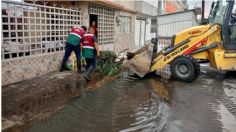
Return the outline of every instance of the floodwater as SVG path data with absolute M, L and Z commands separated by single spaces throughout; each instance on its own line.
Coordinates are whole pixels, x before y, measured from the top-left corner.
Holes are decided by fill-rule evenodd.
M 64 89 L 73 93 L 78 93 L 79 97 L 73 98 L 63 109 L 43 120 L 29 123 L 22 127 L 14 129 L 8 132 L 17 132 L 21 131 L 32 132 L 120 132 L 178 132 L 236 132 L 236 73 L 226 73 L 222 71 L 218 71 L 206 65 L 201 65 L 201 74 L 193 83 L 186 83 L 174 80 L 169 80 L 165 83 L 161 82 L 157 77 L 149 75 L 143 79 L 139 79 L 122 77 L 102 86 L 98 87 L 98 89 L 89 88 L 86 86 L 97 85 L 94 81 L 87 85 L 87 83 L 78 83 L 78 79 L 63 79 L 66 88 L 62 87 L 62 93 Z M 51 100 L 55 104 L 44 105 L 44 109 L 54 108 L 53 106 L 56 104 L 61 103 L 61 100 Z M 53 85 L 49 85 L 50 88 L 55 86 Z M 88 88 L 80 88 L 84 86 Z M 46 84 L 52 84 L 52 80 L 51 83 Z
M 84 88 L 81 88 L 81 96 L 73 99 L 66 107 L 55 114 L 41 121 L 34 125 L 26 131 L 29 132 L 84 132 L 92 131 L 96 132 L 117 132 L 144 131 L 148 132 L 153 131 L 157 132 L 165 130 L 166 123 L 169 113 L 169 107 L 168 102 L 169 98 L 169 91 L 165 84 L 161 82 L 157 79 L 153 77 L 148 77 L 144 79 L 138 79 L 131 78 L 121 77 L 101 87 L 94 91 L 90 91 Z
M 201 74 L 193 83 L 185 83 L 173 80 L 169 80 L 168 83 L 163 83 L 155 76 L 148 76 L 143 79 L 136 79 L 124 77 L 119 78 L 109 83 L 104 85 L 93 91 L 83 88 L 77 88 L 81 90 L 81 96 L 72 100 L 61 110 L 55 114 L 45 119 L 38 122 L 26 130 L 26 132 L 120 132 L 176 132 L 236 132 L 236 73 L 226 74 L 225 72 L 217 71 L 207 66 L 201 65 Z M 76 87 L 78 86 L 71 85 L 71 87 Z

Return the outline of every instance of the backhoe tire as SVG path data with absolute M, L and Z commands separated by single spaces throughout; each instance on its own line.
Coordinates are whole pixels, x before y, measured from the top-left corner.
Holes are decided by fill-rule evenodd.
M 199 76 L 200 72 L 200 66 L 196 59 L 195 59 L 192 57 L 188 55 L 182 55 L 184 56 L 180 56 L 174 59 L 174 60 L 171 64 L 171 69 L 172 77 L 175 79 L 186 82 L 191 82 L 193 81 Z

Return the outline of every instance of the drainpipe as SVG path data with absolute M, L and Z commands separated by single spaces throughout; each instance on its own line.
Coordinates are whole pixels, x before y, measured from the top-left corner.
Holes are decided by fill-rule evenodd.
M 157 15 L 160 15 L 162 11 L 162 1 L 160 0 L 158 1 L 157 10 Z
M 201 20 L 203 23 L 204 19 L 205 9 L 205 0 L 202 0 L 202 16 Z
M 160 9 L 157 9 L 157 16 L 154 17 L 156 17 L 155 20 L 156 18 L 156 40 L 154 46 L 153 55 L 152 60 L 153 60 L 155 55 L 158 50 L 158 38 L 157 40 L 158 36 L 158 26 L 157 17 L 158 15 L 161 15 L 161 5 L 162 1 L 160 0 L 158 2 L 158 6 L 156 6 Z M 155 39 L 155 38 L 154 37 L 154 39 Z
M 139 20 L 140 24 L 140 28 L 139 37 L 139 48 L 141 45 L 141 30 L 142 26 L 141 28 L 142 22 L 143 21 Z
M 147 21 L 147 17 L 145 17 L 145 23 L 144 36 L 144 43 L 145 45 L 146 37 L 146 31 Z

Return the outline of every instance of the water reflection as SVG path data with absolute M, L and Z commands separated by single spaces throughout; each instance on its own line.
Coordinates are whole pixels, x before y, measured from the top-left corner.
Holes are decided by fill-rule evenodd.
M 168 115 L 169 108 L 167 103 L 163 100 L 169 99 L 169 93 L 164 84 L 152 78 L 147 79 L 135 80 L 127 78 L 121 78 L 116 80 L 115 80 L 108 84 L 103 86 L 95 91 L 94 92 L 88 91 L 85 89 L 81 89 L 81 97 L 75 99 L 62 110 L 50 117 L 42 121 L 28 129 L 27 132 L 77 132 L 85 131 L 86 132 L 108 132 L 119 131 L 123 132 L 136 131 L 145 131 L 149 132 L 154 131 L 156 132 L 164 129 Z

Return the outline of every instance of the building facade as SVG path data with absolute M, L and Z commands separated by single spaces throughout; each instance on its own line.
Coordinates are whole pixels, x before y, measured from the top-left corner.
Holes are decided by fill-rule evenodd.
M 160 15 L 172 13 L 178 12 L 186 10 L 188 10 L 189 6 L 188 8 L 187 0 L 158 0 L 157 4 L 158 10 L 158 15 Z
M 16 2 L 14 1 L 2 0 L 2 49 L 2 84 L 4 85 L 39 76 L 58 70 L 65 50 L 65 42 L 72 26 L 78 25 L 80 26 L 84 25 L 88 27 L 94 22 L 96 22 L 98 43 L 100 44 L 101 50 L 109 50 L 118 53 L 126 49 L 132 50 L 142 46 L 156 36 L 156 28 L 158 23 L 155 16 L 158 15 L 158 11 L 160 10 L 165 13 L 169 4 L 171 8 L 177 8 L 173 11 L 179 11 L 178 5 L 180 5 L 181 1 L 173 1 L 163 0 L 159 1 L 154 4 L 146 1 L 102 0 L 88 1 L 35 1 Z M 182 11 L 185 9 L 180 6 Z M 182 4 L 186 3 L 182 0 Z
M 197 16 L 199 12 L 200 8 L 196 9 L 195 9 L 178 12 L 168 14 L 158 15 L 157 18 L 157 28 L 158 46 L 158 51 L 170 46 L 173 42 L 171 41 L 174 41 L 174 35 L 186 29 L 199 25 L 198 21 L 197 20 Z
M 78 25 L 80 26 L 84 25 L 89 27 L 94 20 L 96 24 L 98 33 L 97 32 L 98 43 L 100 44 L 101 50 L 107 50 L 119 52 L 125 49 L 132 49 L 134 46 L 134 31 L 135 11 L 127 9 L 122 6 L 109 1 L 98 0 L 94 1 L 34 1 L 18 2 L 3 0 L 2 3 L 2 49 L 2 85 L 6 85 L 12 83 L 39 76 L 58 70 L 65 50 L 65 42 L 72 26 Z
M 135 48 L 137 48 L 142 47 L 146 42 L 151 40 L 151 38 L 155 37 L 155 32 L 156 34 L 155 28 L 153 31 L 152 29 L 155 25 L 156 24 L 155 22 L 156 18 L 153 16 L 157 15 L 157 9 L 155 5 L 152 5 L 146 1 L 143 0 L 139 1 L 130 1 L 118 0 L 114 0 L 116 3 L 132 10 L 136 10 L 134 26 L 135 27 L 134 34 L 135 44 Z

